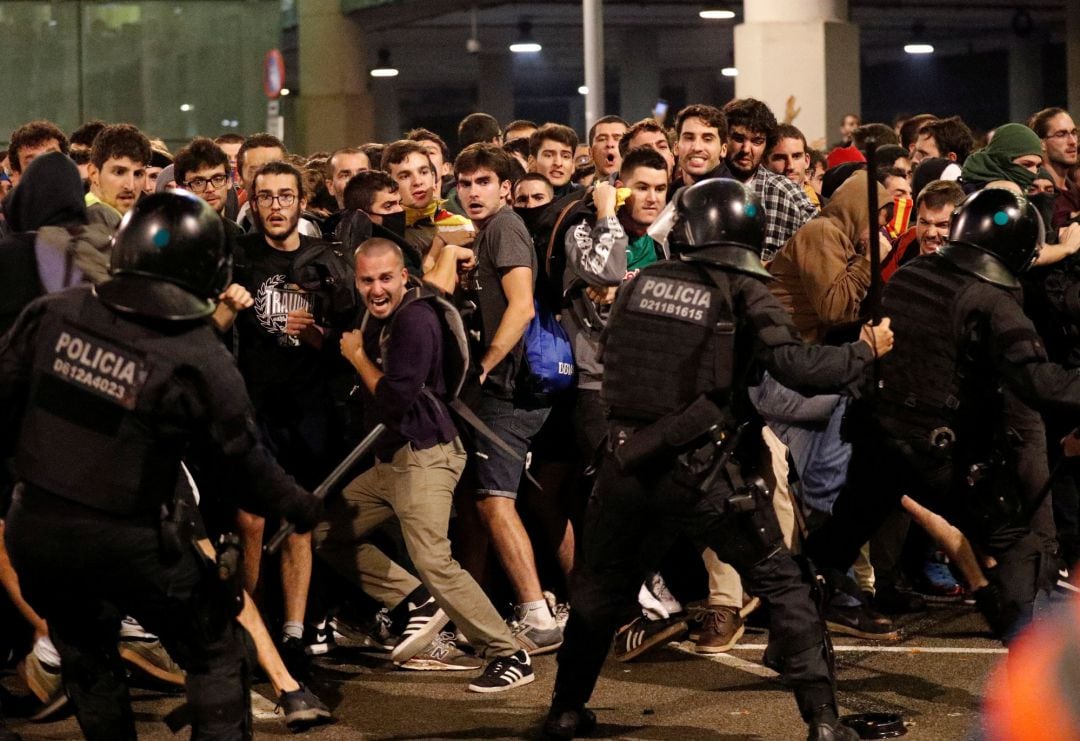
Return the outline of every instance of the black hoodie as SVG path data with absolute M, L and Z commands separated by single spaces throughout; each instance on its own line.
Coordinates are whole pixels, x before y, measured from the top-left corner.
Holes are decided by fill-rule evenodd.
M 6 329 L 25 305 L 42 294 L 81 281 L 97 283 L 107 278 L 107 253 L 110 235 L 103 229 L 87 226 L 82 183 L 77 167 L 71 159 L 60 153 L 49 153 L 35 158 L 25 170 L 18 185 L 4 202 L 5 215 L 13 233 L 0 241 L 0 331 Z
M 4 204 L 6 218 L 13 232 L 34 232 L 43 226 L 71 226 L 87 224 L 83 185 L 76 165 L 70 158 L 60 152 L 52 152 L 34 158 L 24 172 L 18 185 Z

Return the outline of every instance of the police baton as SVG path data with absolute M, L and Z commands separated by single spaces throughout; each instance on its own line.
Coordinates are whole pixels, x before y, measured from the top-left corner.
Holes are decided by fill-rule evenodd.
M 329 492 L 356 463 L 359 459 L 365 455 L 386 430 L 386 424 L 378 423 L 312 493 L 312 495 L 323 500 Z M 295 531 L 295 525 L 287 523 L 281 527 L 264 547 L 264 551 L 268 556 L 277 552 L 286 538 Z
M 872 324 L 879 324 L 881 317 L 881 260 L 879 247 L 880 229 L 878 222 L 878 210 L 879 210 L 875 163 L 877 144 L 875 137 L 870 137 L 866 139 L 867 183 L 868 225 L 868 244 L 870 268 L 870 281 L 865 301 Z

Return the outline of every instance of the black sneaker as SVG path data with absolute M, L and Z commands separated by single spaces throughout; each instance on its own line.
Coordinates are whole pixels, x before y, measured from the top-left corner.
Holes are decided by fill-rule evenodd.
M 325 655 L 336 649 L 337 645 L 334 632 L 334 621 L 328 617 L 318 623 L 305 625 L 304 638 L 305 651 L 310 656 L 318 656 Z
M 399 642 L 395 646 L 391 654 L 391 660 L 396 663 L 404 663 L 421 651 L 439 634 L 449 621 L 449 617 L 438 605 L 432 597 L 419 606 L 409 603 L 408 623 Z
M 688 623 L 681 617 L 673 617 L 661 620 L 650 620 L 641 615 L 618 630 L 615 637 L 614 652 L 616 660 L 622 662 L 631 661 L 654 647 L 679 638 L 688 632 Z
M 863 596 L 865 604 L 872 604 L 877 611 L 886 614 L 906 614 L 924 612 L 928 609 L 926 601 L 919 595 L 914 592 L 901 589 L 894 586 L 877 587 L 872 595 L 864 592 Z
M 832 605 L 827 605 L 825 611 L 826 626 L 831 633 L 851 636 L 864 639 L 888 641 L 895 641 L 900 639 L 900 632 L 888 619 L 874 613 L 861 604 L 853 607 L 840 607 Z
M 301 684 L 298 690 L 282 693 L 279 699 L 279 705 L 284 712 L 286 725 L 291 730 L 301 730 L 333 721 L 333 717 L 327 706 L 305 686 Z
M 553 706 L 549 711 L 543 727 L 544 737 L 550 739 L 572 739 L 577 737 L 590 735 L 595 729 L 597 724 L 595 714 L 587 708 L 573 709 L 559 709 Z
M 535 678 L 528 652 L 522 649 L 511 655 L 494 659 L 487 666 L 481 676 L 471 683 L 468 687 L 469 691 L 481 693 L 496 693 L 533 682 Z

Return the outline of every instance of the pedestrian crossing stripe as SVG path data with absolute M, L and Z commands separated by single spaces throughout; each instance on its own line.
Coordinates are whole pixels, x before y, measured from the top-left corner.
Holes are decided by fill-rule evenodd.
M 936 646 L 931 647 L 923 646 L 884 646 L 862 645 L 839 645 L 833 644 L 834 652 L 871 653 L 947 654 L 1008 654 L 1008 649 L 1001 647 L 958 647 Z M 732 650 L 762 650 L 766 649 L 766 644 L 738 644 Z

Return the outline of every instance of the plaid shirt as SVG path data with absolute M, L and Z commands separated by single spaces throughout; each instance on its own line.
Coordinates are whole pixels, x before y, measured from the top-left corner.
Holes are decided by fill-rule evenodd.
M 762 259 L 763 263 L 770 261 L 792 235 L 803 225 L 817 214 L 818 210 L 810 201 L 802 189 L 786 177 L 775 173 L 760 165 L 756 171 L 744 184 L 759 196 L 765 211 L 766 229 Z

